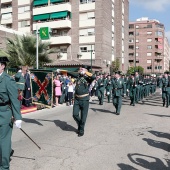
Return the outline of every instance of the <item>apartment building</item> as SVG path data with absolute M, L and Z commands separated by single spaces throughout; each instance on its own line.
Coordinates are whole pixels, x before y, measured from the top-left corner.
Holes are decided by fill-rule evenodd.
M 46 41 L 50 41 L 52 47 L 58 48 L 60 51 L 60 55 L 56 54 L 52 54 L 51 57 L 53 61 L 53 65 L 60 62 L 60 61 L 77 60 L 102 67 L 103 71 L 108 72 L 111 64 L 118 57 L 120 61 L 120 69 L 124 71 L 128 70 L 128 35 L 129 19 L 128 21 L 129 4 L 129 0 L 106 0 L 108 1 L 100 0 L 0 0 L 1 10 L 1 25 L 20 31 L 30 33 L 35 33 L 36 28 L 49 27 L 51 30 L 51 36 L 50 40 L 44 40 Z
M 135 22 L 130 22 L 129 27 L 129 66 L 141 66 L 144 68 L 144 72 L 147 73 L 161 73 L 168 69 L 169 61 L 168 54 L 169 48 L 169 44 L 167 39 L 165 36 L 165 30 L 164 25 L 157 20 L 151 20 L 146 17 L 145 17 L 137 19 Z

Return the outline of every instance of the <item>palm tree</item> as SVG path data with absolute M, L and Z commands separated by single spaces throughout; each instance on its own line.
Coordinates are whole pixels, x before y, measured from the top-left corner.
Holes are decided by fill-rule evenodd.
M 7 38 L 7 44 L 6 51 L 4 51 L 9 58 L 9 62 L 10 61 L 8 65 L 11 67 L 20 66 L 35 66 L 36 64 L 36 36 L 26 35 L 21 36 L 15 35 L 14 38 Z M 51 49 L 49 48 L 50 42 L 42 42 L 40 39 L 39 44 L 38 50 L 39 52 L 39 66 L 42 67 L 45 63 L 49 63 L 53 62 L 49 59 L 49 54 L 57 52 L 56 49 L 52 48 Z

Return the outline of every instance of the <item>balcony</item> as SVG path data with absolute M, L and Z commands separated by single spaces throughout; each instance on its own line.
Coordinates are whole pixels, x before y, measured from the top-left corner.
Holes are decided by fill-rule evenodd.
M 1 4 L 4 3 L 12 2 L 12 0 L 1 0 Z
M 95 10 L 95 3 L 86 3 L 84 4 L 80 4 L 79 9 L 80 12 L 91 11 Z
M 21 20 L 30 19 L 31 17 L 31 16 L 30 12 L 23 12 L 25 13 L 18 14 L 18 19 Z
M 79 43 L 82 44 L 89 44 L 93 43 L 94 45 L 95 41 L 95 36 L 94 35 L 92 36 L 80 36 L 79 39 Z
M 3 14 L 8 13 L 12 13 L 12 5 L 11 7 L 5 8 L 1 8 L 1 13 Z
M 71 12 L 71 4 L 69 3 L 62 3 L 61 5 L 61 3 L 56 5 L 44 6 L 42 8 L 42 6 L 38 8 L 33 8 L 33 15 L 37 15 L 41 14 L 52 13 L 56 12 L 67 11 Z
M 9 19 L 2 19 L 1 22 L 2 25 L 7 24 L 13 23 L 12 22 L 12 18 L 7 18 Z
M 30 26 L 29 26 L 27 27 L 18 28 L 18 31 L 26 33 L 30 33 L 31 32 L 30 29 L 31 31 Z
M 43 42 L 50 42 L 52 46 L 53 45 L 67 44 L 71 44 L 71 37 L 69 36 L 60 36 L 56 37 L 52 37 L 48 40 L 43 40 Z
M 79 23 L 79 27 L 82 27 L 80 28 L 85 27 L 94 27 L 95 25 L 95 19 L 90 19 L 86 20 L 80 20 Z
M 47 26 L 51 28 L 57 28 L 55 29 L 60 28 L 71 28 L 71 21 L 67 19 L 65 20 L 49 20 L 48 22 L 44 22 L 36 23 L 34 21 L 33 26 L 33 30 L 36 30 L 36 25 L 38 25 L 38 28 L 44 27 L 48 27 Z

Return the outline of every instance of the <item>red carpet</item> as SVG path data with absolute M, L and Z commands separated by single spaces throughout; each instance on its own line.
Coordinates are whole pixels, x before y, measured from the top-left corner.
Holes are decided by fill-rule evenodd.
M 37 106 L 35 105 L 28 107 L 23 106 L 22 105 L 21 114 L 25 114 L 36 111 L 37 110 Z

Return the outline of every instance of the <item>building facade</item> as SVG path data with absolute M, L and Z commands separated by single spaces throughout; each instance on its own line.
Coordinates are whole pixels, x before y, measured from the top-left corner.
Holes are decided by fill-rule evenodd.
M 129 0 L 106 0 L 108 1 L 100 0 L 0 0 L 1 10 L 1 25 L 20 31 L 34 34 L 37 28 L 48 27 L 51 29 L 51 36 L 50 40 L 45 40 L 51 42 L 51 47 L 59 48 L 60 54 L 59 56 L 58 53 L 50 55 L 54 65 L 62 60 L 78 60 L 87 62 L 92 65 L 97 65 L 102 67 L 103 71 L 108 72 L 111 64 L 117 57 L 120 62 L 120 69 L 124 71 L 128 70 L 128 34 L 129 18 L 128 20 L 129 12 Z
M 150 20 L 146 17 L 147 18 L 140 18 L 135 21 L 137 22 L 130 22 L 129 27 L 129 66 L 142 66 L 144 69 L 144 73 L 163 73 L 165 70 L 169 70 L 169 59 L 168 55 L 169 51 L 169 44 L 167 39 L 165 36 L 165 29 L 163 24 L 162 24 L 157 20 Z

